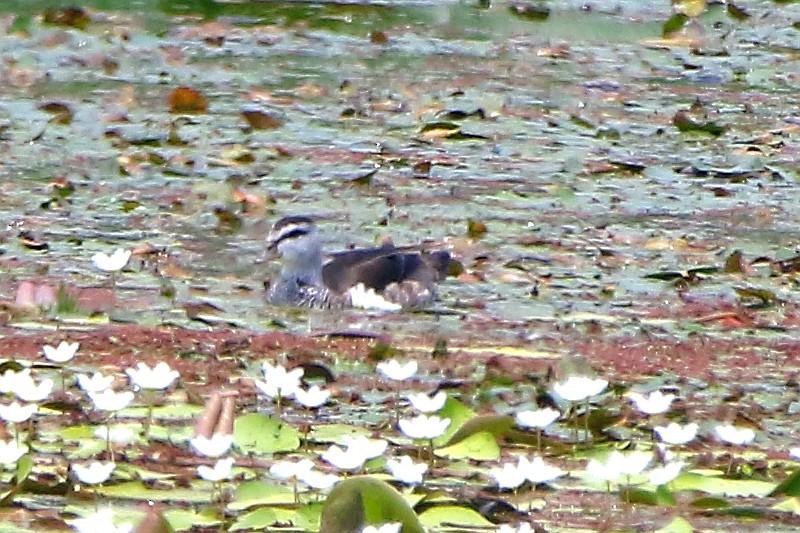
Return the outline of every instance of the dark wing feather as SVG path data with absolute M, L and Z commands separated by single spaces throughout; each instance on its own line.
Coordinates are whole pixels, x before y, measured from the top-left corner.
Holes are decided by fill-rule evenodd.
M 323 266 L 323 282 L 335 292 L 343 293 L 360 282 L 366 286 L 382 292 L 389 284 L 410 280 L 417 281 L 425 285 L 431 284 L 445 276 L 449 259 L 449 253 L 442 251 L 426 254 L 416 252 L 408 253 L 403 249 L 392 246 L 385 246 L 380 248 L 353 250 L 336 254 L 332 260 Z

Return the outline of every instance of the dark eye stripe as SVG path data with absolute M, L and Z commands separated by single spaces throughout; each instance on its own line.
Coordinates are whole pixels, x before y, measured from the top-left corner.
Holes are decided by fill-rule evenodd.
M 280 242 L 297 237 L 308 234 L 309 230 L 306 228 L 302 228 L 298 227 L 280 235 L 279 238 L 273 241 L 272 244 L 274 246 L 278 245 Z
M 292 225 L 310 225 L 314 223 L 311 218 L 304 216 L 286 216 L 276 222 L 273 228 L 273 231 L 277 231 L 287 226 Z

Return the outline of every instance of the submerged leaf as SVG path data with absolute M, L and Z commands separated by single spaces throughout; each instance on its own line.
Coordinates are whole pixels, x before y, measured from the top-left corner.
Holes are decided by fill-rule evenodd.
M 366 525 L 377 525 L 399 521 L 402 525 L 401 533 L 425 533 L 417 516 L 401 494 L 385 482 L 368 476 L 358 476 L 346 479 L 338 483 L 333 489 L 325 502 L 320 520 L 320 533 L 360 533 Z
M 485 432 L 492 435 L 497 439 L 504 438 L 512 428 L 514 424 L 514 418 L 509 415 L 485 415 L 472 418 L 462 425 L 458 429 L 447 441 L 447 445 L 453 445 L 471 436 L 481 432 Z
M 677 13 L 672 16 L 663 24 L 662 29 L 662 37 L 669 37 L 683 28 L 683 27 L 690 18 L 686 15 L 681 13 Z
M 706 122 L 699 122 L 695 120 L 685 111 L 678 111 L 673 117 L 673 125 L 681 132 L 688 133 L 692 132 L 705 133 L 715 136 L 720 136 L 725 133 L 725 128 L 710 121 Z
M 43 23 L 76 28 L 84 31 L 88 26 L 91 20 L 89 15 L 83 8 L 77 7 L 69 7 L 62 9 L 48 9 L 43 12 Z
M 800 469 L 798 469 L 787 478 L 776 486 L 768 495 L 771 497 L 782 495 L 793 496 L 800 496 Z
M 513 2 L 509 4 L 509 10 L 518 17 L 533 21 L 544 21 L 548 19 L 550 14 L 550 8 L 545 5 L 528 2 Z
M 732 252 L 731 254 L 726 260 L 724 268 L 724 272 L 734 274 L 741 274 L 745 273 L 745 265 L 742 252 L 739 250 Z

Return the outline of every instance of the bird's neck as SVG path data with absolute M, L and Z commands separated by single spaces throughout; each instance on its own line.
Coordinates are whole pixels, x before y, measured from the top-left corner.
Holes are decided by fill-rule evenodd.
M 283 269 L 282 267 L 281 278 L 285 279 L 296 280 L 298 283 L 310 285 L 322 285 L 322 251 L 318 251 L 291 258 L 284 258 Z

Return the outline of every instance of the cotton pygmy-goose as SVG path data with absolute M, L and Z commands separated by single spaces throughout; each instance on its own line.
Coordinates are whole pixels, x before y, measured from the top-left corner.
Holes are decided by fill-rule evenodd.
M 267 292 L 267 301 L 272 304 L 319 308 L 357 307 L 393 311 L 422 307 L 433 301 L 436 295 L 436 283 L 446 276 L 450 259 L 448 251 L 421 252 L 411 247 L 395 247 L 392 243 L 376 248 L 351 250 L 335 253 L 325 262 L 322 247 L 322 240 L 313 219 L 305 216 L 287 216 L 276 222 L 267 239 L 269 249 L 280 254 L 282 263 L 280 277 L 271 283 Z

